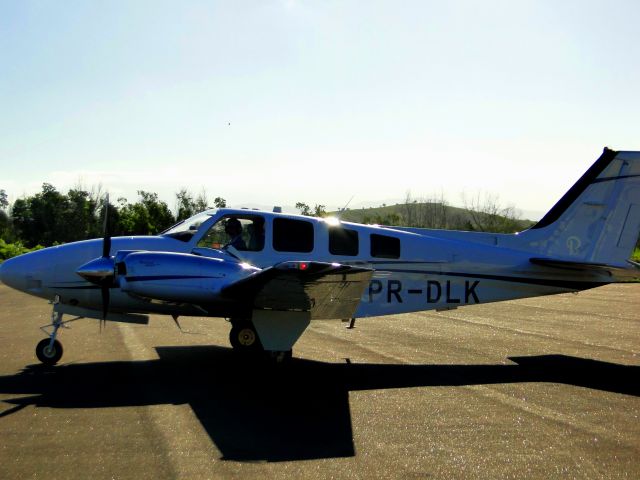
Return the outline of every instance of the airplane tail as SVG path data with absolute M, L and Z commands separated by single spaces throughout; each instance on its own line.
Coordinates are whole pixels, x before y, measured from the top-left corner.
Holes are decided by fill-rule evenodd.
M 572 262 L 628 267 L 627 261 L 630 257 L 638 239 L 640 231 L 640 152 L 626 151 L 616 151 L 605 148 L 602 155 L 541 220 L 531 228 L 519 235 L 528 250 L 543 258 L 563 259 Z

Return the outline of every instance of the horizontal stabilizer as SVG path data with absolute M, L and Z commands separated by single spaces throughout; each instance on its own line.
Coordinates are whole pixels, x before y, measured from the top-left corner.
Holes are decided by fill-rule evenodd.
M 289 261 L 278 264 L 239 281 L 223 289 L 222 294 L 226 297 L 253 303 L 253 308 L 286 311 L 309 311 L 312 319 L 339 319 L 352 317 L 358 306 L 363 293 L 373 274 L 373 270 L 332 263 Z
M 618 266 L 596 263 L 578 262 L 545 258 L 531 258 L 530 261 L 533 264 L 542 266 L 587 273 L 606 274 L 618 281 L 626 281 L 640 278 L 640 264 L 629 260 L 630 267 L 626 268 Z

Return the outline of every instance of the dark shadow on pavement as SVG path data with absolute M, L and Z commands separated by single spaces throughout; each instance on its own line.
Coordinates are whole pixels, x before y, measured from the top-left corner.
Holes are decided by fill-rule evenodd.
M 511 358 L 513 365 L 405 365 L 383 364 L 333 364 L 295 359 L 288 365 L 267 365 L 241 359 L 229 349 L 215 346 L 158 347 L 159 360 L 61 365 L 53 368 L 30 366 L 17 374 L 0 377 L 0 394 L 33 394 L 33 396 L 4 401 L 14 405 L 0 417 L 10 415 L 29 405 L 53 408 L 95 408 L 168 404 L 189 404 L 225 459 L 247 461 L 277 461 L 355 456 L 348 397 L 349 391 L 377 389 L 533 382 L 561 383 L 622 394 L 640 396 L 640 367 L 620 365 L 560 355 Z

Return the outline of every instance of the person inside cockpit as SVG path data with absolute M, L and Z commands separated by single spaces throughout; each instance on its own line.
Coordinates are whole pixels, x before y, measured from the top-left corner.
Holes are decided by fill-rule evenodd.
M 225 228 L 225 232 L 229 237 L 230 239 L 228 243 L 224 245 L 223 250 L 233 246 L 237 250 L 247 250 L 246 244 L 242 236 L 242 225 L 240 221 L 235 217 L 231 217 L 226 221 Z

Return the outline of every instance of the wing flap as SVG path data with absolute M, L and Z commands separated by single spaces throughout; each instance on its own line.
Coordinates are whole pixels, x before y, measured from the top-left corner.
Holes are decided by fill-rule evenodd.
M 312 319 L 339 319 L 352 317 L 358 306 L 363 293 L 371 278 L 373 270 L 333 263 L 315 262 L 300 262 L 290 261 L 278 264 L 237 282 L 223 289 L 222 293 L 225 297 L 247 302 L 252 301 L 254 309 L 265 309 L 285 311 L 309 311 Z

